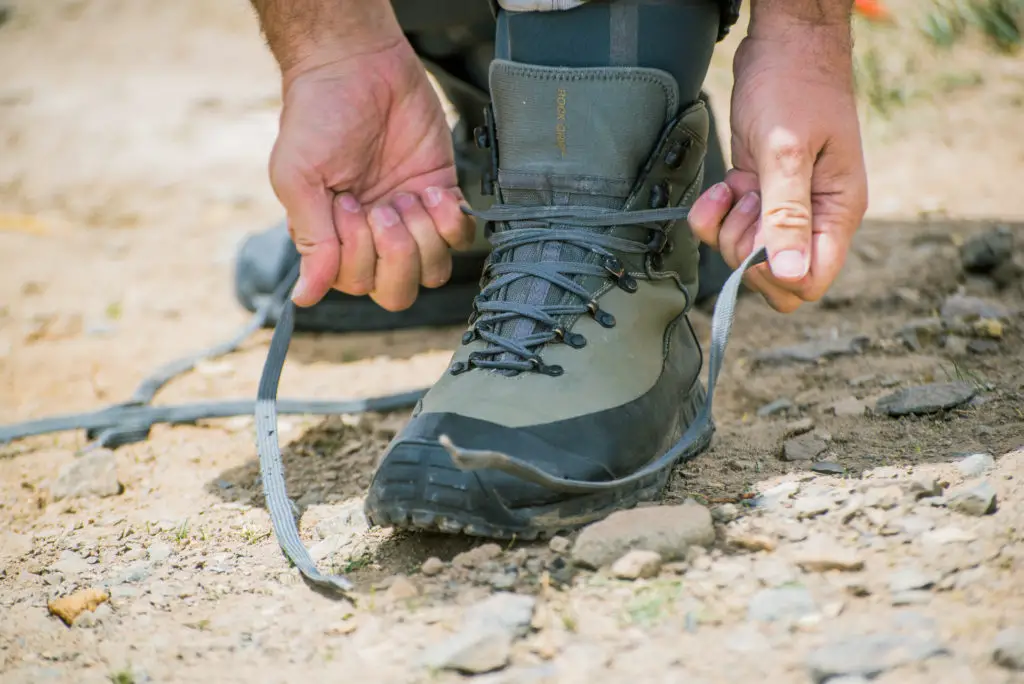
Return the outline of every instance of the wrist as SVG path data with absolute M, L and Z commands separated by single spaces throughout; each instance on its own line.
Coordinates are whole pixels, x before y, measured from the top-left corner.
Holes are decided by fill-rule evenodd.
M 269 46 L 279 65 L 286 84 L 299 75 L 325 66 L 352 58 L 386 51 L 406 42 L 389 0 L 262 0 L 252 0 L 260 16 L 261 24 Z
M 751 37 L 775 40 L 804 39 L 810 36 L 817 36 L 824 40 L 836 40 L 842 45 L 852 44 L 851 26 L 853 0 L 752 0 L 748 33 Z

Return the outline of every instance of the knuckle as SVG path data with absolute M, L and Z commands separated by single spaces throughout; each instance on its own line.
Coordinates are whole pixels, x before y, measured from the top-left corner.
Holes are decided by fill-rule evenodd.
M 375 240 L 376 250 L 381 258 L 391 260 L 406 260 L 414 258 L 417 253 L 417 248 L 415 242 L 407 232 L 395 230 L 391 231 L 379 236 Z
M 765 217 L 769 228 L 786 230 L 795 229 L 801 230 L 808 229 L 811 224 L 812 217 L 810 208 L 801 202 L 794 200 L 784 200 L 773 205 L 765 210 Z

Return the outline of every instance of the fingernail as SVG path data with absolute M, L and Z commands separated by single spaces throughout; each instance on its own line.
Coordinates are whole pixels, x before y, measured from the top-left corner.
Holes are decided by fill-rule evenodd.
M 388 206 L 374 208 L 370 214 L 370 221 L 379 227 L 390 227 L 395 225 L 399 222 L 399 218 L 395 210 Z
M 298 280 L 293 289 L 291 297 L 292 301 L 300 300 L 305 293 L 307 287 L 304 279 L 300 276 L 299 280 Z
M 437 206 L 441 203 L 443 195 L 441 190 L 436 187 L 428 187 L 425 192 L 425 202 L 427 206 L 432 208 Z
M 343 194 L 339 196 L 339 202 L 344 210 L 350 213 L 357 213 L 362 209 L 359 203 L 351 194 Z
M 739 203 L 738 208 L 742 213 L 751 214 L 756 213 L 760 206 L 760 198 L 757 193 L 751 192 L 744 196 Z
M 413 207 L 415 200 L 412 195 L 405 193 L 400 193 L 394 197 L 394 204 L 401 210 L 407 210 Z
M 726 183 L 721 182 L 716 184 L 710 189 L 709 194 L 713 200 L 719 201 L 727 199 L 730 193 L 730 189 Z
M 774 255 L 770 260 L 771 271 L 775 276 L 783 278 L 800 278 L 806 275 L 807 271 L 807 264 L 803 253 L 797 250 L 784 250 Z

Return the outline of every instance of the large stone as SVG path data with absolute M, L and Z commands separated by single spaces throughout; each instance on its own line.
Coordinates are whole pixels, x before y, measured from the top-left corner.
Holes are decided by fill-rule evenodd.
M 683 559 L 687 550 L 691 545 L 708 546 L 714 541 L 715 535 L 710 510 L 689 499 L 685 504 L 674 506 L 650 506 L 617 512 L 583 530 L 577 538 L 571 553 L 572 560 L 579 565 L 595 569 L 611 564 L 631 550 L 637 549 L 657 552 L 666 562 Z
M 96 449 L 78 458 L 60 469 L 57 479 L 50 488 L 54 500 L 77 497 L 107 497 L 121 494 L 124 488 L 118 479 L 114 452 L 107 449 Z
M 976 394 L 974 387 L 966 383 L 955 382 L 951 383 L 936 383 L 906 388 L 880 398 L 876 403 L 875 410 L 879 413 L 895 417 L 910 415 L 921 415 L 935 413 L 962 405 L 971 400 Z
M 980 516 L 994 513 L 997 507 L 996 492 L 992 485 L 986 481 L 971 483 L 950 492 L 949 508 L 967 515 Z
M 834 682 L 836 677 L 849 676 L 875 677 L 888 670 L 945 653 L 947 649 L 931 635 L 908 635 L 896 633 L 882 633 L 851 637 L 829 643 L 813 651 L 808 658 L 807 665 L 814 683 Z

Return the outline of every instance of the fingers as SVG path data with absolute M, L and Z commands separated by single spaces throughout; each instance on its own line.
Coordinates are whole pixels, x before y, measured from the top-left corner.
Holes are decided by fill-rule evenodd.
M 463 212 L 459 206 L 466 202 L 459 188 L 449 189 L 434 187 L 429 187 L 422 193 L 422 201 L 435 227 L 436 231 L 446 243 L 456 250 L 467 250 L 473 245 L 476 227 L 475 220 Z
M 374 287 L 377 256 L 373 237 L 364 209 L 352 195 L 344 193 L 337 195 L 334 204 L 334 219 L 340 244 L 340 265 L 334 287 L 340 291 L 352 295 L 365 295 L 370 293 Z
M 408 308 L 415 301 L 420 280 L 420 254 L 417 244 L 395 209 L 389 205 L 377 206 L 369 212 L 369 221 L 377 256 L 374 288 L 369 296 L 383 308 L 390 311 L 399 311 Z
M 393 203 L 403 223 L 417 245 L 420 261 L 420 283 L 426 287 L 435 288 L 445 284 L 451 276 L 452 262 L 448 244 L 441 236 L 430 215 L 416 196 L 406 193 L 401 193 L 395 196 Z
M 797 137 L 783 129 L 776 129 L 768 138 L 767 149 L 757 156 L 757 174 L 761 185 L 762 227 L 772 275 L 781 282 L 795 284 L 806 276 L 810 270 L 812 239 L 811 183 L 815 157 Z
M 688 214 L 688 222 L 696 237 L 713 249 L 719 250 L 719 231 L 724 220 L 734 203 L 734 195 L 728 184 L 721 181 L 705 191 L 692 205 Z

